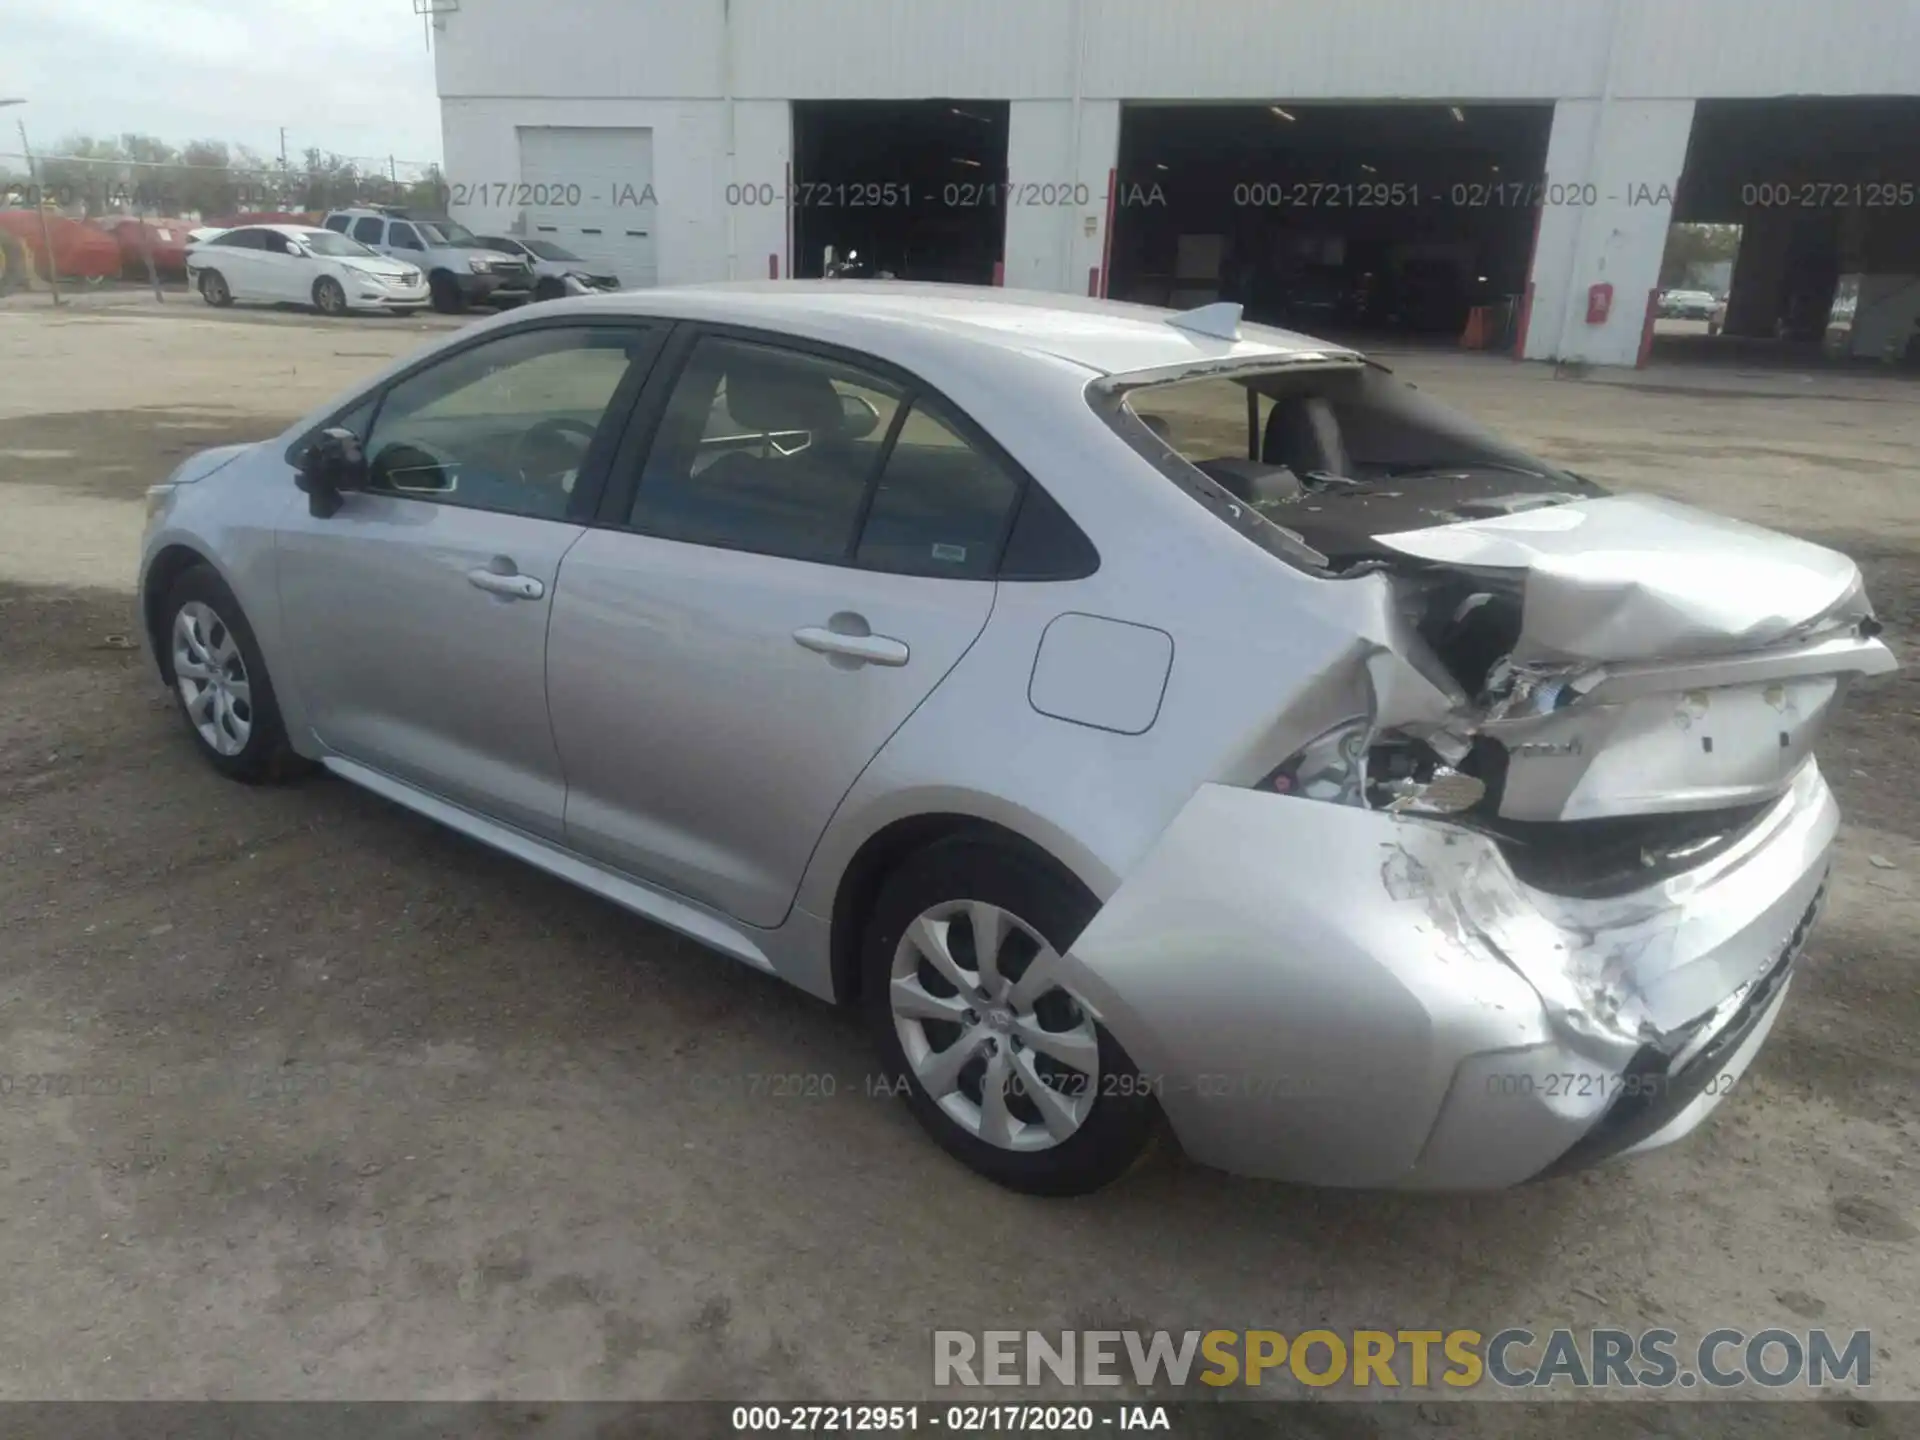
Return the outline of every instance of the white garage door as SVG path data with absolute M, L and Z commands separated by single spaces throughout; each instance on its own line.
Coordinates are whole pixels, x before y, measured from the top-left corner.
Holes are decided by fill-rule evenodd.
M 525 234 L 531 238 L 546 238 L 618 275 L 626 288 L 657 284 L 656 205 L 653 190 L 652 131 L 647 128 L 579 127 L 523 127 L 518 130 L 522 195 L 530 201 L 525 210 Z

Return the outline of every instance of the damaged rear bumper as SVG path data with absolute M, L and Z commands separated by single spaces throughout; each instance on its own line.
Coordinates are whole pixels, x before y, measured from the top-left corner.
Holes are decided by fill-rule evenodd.
M 1676 1140 L 1697 1125 L 1739 1080 L 1777 1016 L 1823 889 L 1839 812 L 1814 762 L 1807 761 L 1780 799 L 1732 845 L 1695 869 L 1626 895 L 1584 900 L 1545 893 L 1517 880 L 1494 840 L 1453 823 L 1212 785 L 1199 791 L 1071 949 L 1072 981 L 1155 1086 L 1172 1126 L 1194 1158 L 1238 1173 L 1321 1184 L 1475 1189 L 1502 1186 Z

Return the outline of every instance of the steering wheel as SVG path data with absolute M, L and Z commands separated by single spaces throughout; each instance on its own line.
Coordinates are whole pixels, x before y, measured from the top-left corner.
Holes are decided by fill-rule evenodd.
M 535 422 L 515 440 L 511 456 L 514 471 L 529 483 L 555 486 L 570 495 L 574 480 L 595 435 L 595 427 L 573 418 L 551 417 Z

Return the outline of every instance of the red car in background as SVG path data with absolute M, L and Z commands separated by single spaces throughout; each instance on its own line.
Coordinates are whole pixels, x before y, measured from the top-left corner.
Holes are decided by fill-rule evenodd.
M 118 246 L 122 278 L 144 281 L 147 277 L 147 254 L 150 250 L 155 271 L 164 278 L 183 279 L 185 274 L 185 253 L 190 231 L 197 222 L 178 219 L 147 219 L 129 216 L 103 216 L 90 222 L 114 238 Z
M 44 220 L 44 232 L 51 237 L 53 256 L 59 277 L 94 283 L 120 275 L 122 250 L 114 237 L 94 227 L 48 211 Z M 49 278 L 42 215 L 33 209 L 0 210 L 0 250 L 5 252 L 7 265 L 5 281 L 11 287 L 21 278 L 13 273 L 16 264 L 23 269 L 28 261 L 42 280 Z

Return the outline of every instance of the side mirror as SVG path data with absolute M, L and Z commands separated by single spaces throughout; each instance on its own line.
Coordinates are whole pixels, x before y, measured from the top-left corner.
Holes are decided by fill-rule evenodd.
M 361 443 L 352 431 L 342 427 L 333 427 L 322 431 L 310 442 L 300 464 L 296 485 L 309 499 L 309 513 L 316 518 L 329 518 L 341 508 L 343 494 L 367 489 L 369 472 Z
M 844 394 L 840 397 L 844 420 L 844 435 L 850 439 L 857 440 L 869 438 L 880 425 L 881 417 L 877 407 L 863 397 L 851 394 Z

